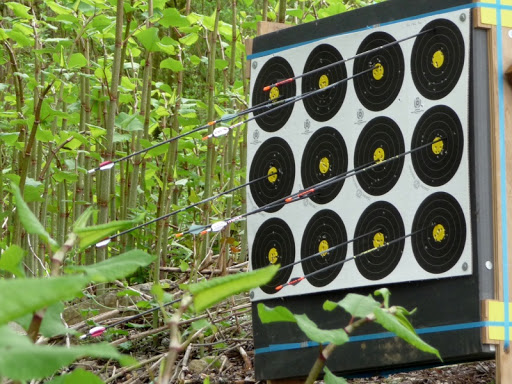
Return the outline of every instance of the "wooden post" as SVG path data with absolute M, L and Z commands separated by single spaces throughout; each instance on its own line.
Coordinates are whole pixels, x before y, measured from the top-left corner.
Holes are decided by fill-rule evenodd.
M 491 120 L 490 124 L 491 134 L 491 145 L 493 177 L 492 186 L 493 195 L 494 245 L 494 263 L 495 299 L 501 309 L 509 303 L 504 303 L 503 258 L 503 235 L 508 237 L 508 275 L 512 277 L 512 145 L 512 81 L 508 73 L 512 71 L 512 29 L 503 27 L 499 31 L 496 26 L 482 21 L 482 9 L 476 9 L 474 13 L 475 19 L 475 27 L 488 29 L 488 44 L 490 104 Z M 491 338 L 488 328 L 483 333 L 483 343 L 496 344 L 496 384 L 503 384 L 512 383 L 512 349 L 505 350 L 504 341 Z M 505 156 L 506 172 L 506 202 L 507 206 L 506 219 L 508 224 L 506 235 L 502 231 L 502 212 L 501 179 L 502 175 L 501 160 L 501 155 Z M 509 68 L 506 72 L 498 72 L 497 54 L 498 50 L 497 42 L 498 34 L 501 34 L 503 59 L 502 68 Z M 505 111 L 505 138 L 500 137 L 499 104 L 502 100 Z M 483 306 L 482 315 L 485 320 L 492 319 L 492 312 L 489 308 L 491 304 L 488 300 Z M 498 82 L 505 78 L 509 78 L 504 84 L 503 100 L 500 99 Z M 512 297 L 512 283 L 509 278 L 508 285 L 509 302 Z M 500 140 L 505 140 L 505 154 L 500 153 Z

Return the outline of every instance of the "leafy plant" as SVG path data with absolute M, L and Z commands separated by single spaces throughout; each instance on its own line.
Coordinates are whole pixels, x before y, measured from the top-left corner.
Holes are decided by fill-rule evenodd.
M 341 307 L 352 316 L 350 323 L 343 328 L 334 330 L 322 330 L 310 319 L 304 314 L 294 314 L 286 308 L 281 306 L 270 308 L 261 303 L 258 306 L 258 314 L 263 324 L 278 322 L 287 322 L 296 323 L 298 327 L 309 339 L 323 345 L 320 354 L 313 366 L 305 383 L 312 384 L 324 370 L 326 384 L 334 384 L 347 383 L 342 379 L 336 377 L 324 364 L 336 347 L 344 344 L 349 341 L 349 336 L 353 331 L 366 323 L 375 322 L 421 351 L 432 354 L 442 360 L 438 350 L 424 342 L 416 333 L 408 318 L 412 313 L 402 307 L 389 305 L 390 292 L 386 289 L 375 290 L 374 295 L 382 297 L 382 302 L 378 302 L 374 297 L 349 293 L 344 299 L 338 302 L 326 301 L 323 306 L 324 310 L 329 311 Z

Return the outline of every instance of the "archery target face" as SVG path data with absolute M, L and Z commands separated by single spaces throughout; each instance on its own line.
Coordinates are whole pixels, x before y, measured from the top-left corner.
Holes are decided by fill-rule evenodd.
M 470 11 L 458 11 L 356 31 L 277 51 L 252 61 L 251 86 L 252 106 L 264 102 L 275 103 L 276 94 L 281 99 L 325 88 L 341 78 L 368 71 L 347 82 L 260 118 L 248 124 L 248 180 L 279 170 L 278 180 L 270 176 L 247 189 L 247 211 L 255 210 L 286 191 L 297 192 L 336 176 L 344 179 L 306 199 L 248 216 L 249 257 L 253 269 L 272 263 L 269 248 L 262 236 L 267 225 L 281 225 L 279 238 L 291 234 L 278 256 L 287 263 L 298 262 L 279 275 L 279 284 L 286 277 L 288 281 L 333 265 L 296 285 L 277 291 L 268 288 L 252 290 L 253 300 L 305 294 L 334 290 L 469 275 L 473 272 L 468 141 L 468 116 L 470 21 Z M 289 74 L 302 75 L 305 70 L 316 70 L 314 74 L 264 92 L 263 87 L 282 80 Z M 369 50 L 367 54 L 324 70 L 318 68 Z M 323 252 L 337 242 L 341 244 L 338 252 Z M 377 48 L 394 41 L 402 42 L 381 50 Z M 299 261 L 315 253 L 319 255 L 303 262 Z

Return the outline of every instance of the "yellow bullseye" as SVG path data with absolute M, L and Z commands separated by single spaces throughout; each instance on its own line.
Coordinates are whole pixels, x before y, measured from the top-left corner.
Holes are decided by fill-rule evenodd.
M 375 66 L 375 67 L 372 72 L 373 74 L 374 79 L 378 81 L 382 79 L 384 76 L 384 67 L 379 63 L 378 62 Z
M 329 79 L 327 75 L 322 75 L 319 79 L 319 88 L 322 89 L 328 86 L 329 84 Z
M 278 172 L 277 168 L 276 168 L 272 166 L 268 171 L 268 181 L 273 184 L 274 183 L 276 182 L 278 177 L 277 172 Z
M 432 60 L 432 65 L 436 68 L 441 68 L 444 64 L 444 62 L 445 58 L 443 53 L 441 50 L 437 50 L 433 55 Z
M 440 137 L 436 137 L 432 145 L 432 152 L 437 155 L 438 155 L 442 152 L 444 148 L 444 144 L 443 139 L 442 141 Z
M 275 100 L 280 96 L 279 88 L 277 87 L 273 87 L 270 91 L 269 98 L 270 96 L 270 100 L 274 101 Z
M 375 234 L 373 240 L 373 244 L 374 248 L 382 247 L 383 246 L 385 242 L 385 238 L 383 233 L 379 232 Z
M 440 242 L 443 241 L 446 235 L 445 229 L 443 225 L 439 224 L 438 224 L 434 227 L 433 232 L 433 237 L 436 242 Z
M 319 165 L 319 169 L 322 174 L 326 174 L 329 170 L 330 166 L 330 162 L 328 158 L 324 157 L 320 160 Z
M 383 148 L 379 147 L 374 151 L 374 155 L 373 157 L 375 162 L 378 163 L 379 163 L 385 160 L 385 152 Z
M 268 254 L 268 259 L 271 264 L 276 264 L 278 260 L 278 252 L 276 248 L 271 248 Z
M 325 252 L 328 248 L 329 250 L 329 245 L 327 241 L 326 240 L 322 240 L 319 245 L 318 250 L 318 251 L 322 257 L 325 257 L 328 253 L 329 252 Z

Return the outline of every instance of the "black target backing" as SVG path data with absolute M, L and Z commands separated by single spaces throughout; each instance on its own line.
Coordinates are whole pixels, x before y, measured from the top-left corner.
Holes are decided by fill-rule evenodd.
M 303 235 L 301 246 L 301 260 L 307 257 L 337 245 L 344 244 L 347 240 L 347 235 L 345 227 L 342 220 L 335 212 L 326 209 L 318 212 L 313 216 L 307 225 Z M 333 250 L 321 254 L 302 262 L 304 273 L 306 275 L 339 262 L 345 259 L 347 252 L 347 244 Z M 339 265 L 306 278 L 313 286 L 320 287 L 325 286 L 331 282 L 337 277 L 344 264 Z
M 354 164 L 356 169 L 365 165 L 373 164 L 377 161 L 384 162 L 381 164 L 357 174 L 357 179 L 361 187 L 367 193 L 371 195 L 378 196 L 382 195 L 390 191 L 395 185 L 399 179 L 403 168 L 404 160 L 404 156 L 388 161 L 384 161 L 393 157 L 404 153 L 405 147 L 403 136 L 397 124 L 390 118 L 381 116 L 373 119 L 364 127 L 360 134 L 356 144 L 354 156 Z
M 249 178 L 250 181 L 270 174 L 270 176 L 250 185 L 251 194 L 255 202 L 259 207 L 276 201 L 291 194 L 295 178 L 295 163 L 292 150 L 286 141 L 281 138 L 275 137 L 267 140 L 261 145 L 255 154 L 250 167 Z M 268 212 L 274 212 L 280 209 L 282 204 L 265 210 Z
M 456 113 L 450 108 L 444 105 L 440 105 L 431 108 L 423 114 L 417 124 L 412 137 L 411 148 L 413 149 L 429 143 L 434 143 L 411 153 L 414 168 L 417 175 L 425 184 L 432 186 L 440 186 L 446 183 L 454 176 L 458 169 L 463 155 L 464 137 L 461 123 Z
M 336 115 L 343 103 L 346 93 L 348 83 L 344 82 L 336 86 L 325 91 L 317 93 L 303 100 L 305 108 L 309 115 L 315 120 L 321 122 L 327 121 Z M 346 78 L 347 72 L 345 62 L 340 64 L 304 77 L 302 81 L 302 92 L 303 94 L 320 89 Z M 330 64 L 342 61 L 343 57 L 336 48 L 327 44 L 323 44 L 316 47 L 309 55 L 304 68 L 304 74 Z
M 399 263 L 404 249 L 405 239 L 398 241 L 387 246 L 381 246 L 386 243 L 404 237 L 405 233 L 404 224 L 401 216 L 399 212 L 392 204 L 383 201 L 379 201 L 368 206 L 359 219 L 355 231 L 354 238 L 363 237 L 354 241 L 354 256 L 378 246 L 383 248 L 360 256 L 355 259 L 356 265 L 361 275 L 370 280 L 379 280 L 389 275 Z
M 305 188 L 330 179 L 347 171 L 348 163 L 348 157 L 346 144 L 341 134 L 335 129 L 331 127 L 323 127 L 313 134 L 306 144 L 302 158 L 301 169 L 302 182 Z M 317 204 L 325 204 L 336 198 L 344 183 L 344 179 L 324 188 L 318 189 L 318 193 L 309 198 Z
M 283 57 L 274 57 L 267 61 L 261 69 L 255 81 L 252 96 L 252 105 L 254 106 L 272 100 L 283 100 L 296 95 L 296 85 L 294 81 L 273 88 L 269 91 L 263 91 L 264 87 L 294 77 L 293 71 L 289 63 Z M 266 132 L 275 132 L 285 125 L 293 111 L 294 103 L 292 103 L 287 106 L 266 114 L 255 119 L 256 123 Z M 263 108 L 252 113 L 256 116 L 273 108 L 271 103 L 268 108 Z
M 295 258 L 295 245 L 292 232 L 289 226 L 282 219 L 276 218 L 271 218 L 263 223 L 258 230 L 253 241 L 252 252 L 252 269 L 255 270 L 271 265 L 279 264 L 282 267 L 293 263 Z M 272 294 L 276 292 L 276 287 L 287 282 L 291 274 L 293 267 L 283 269 L 279 270 L 272 280 L 261 288 L 266 294 Z
M 361 72 L 377 66 L 374 70 L 354 78 L 354 87 L 359 100 L 366 108 L 372 111 L 379 111 L 383 110 L 392 104 L 400 91 L 404 77 L 404 57 L 400 46 L 398 43 L 391 46 L 357 57 L 354 62 L 353 74 L 356 75 Z M 362 53 L 396 41 L 390 34 L 383 32 L 376 32 L 367 36 L 360 45 L 357 52 L 358 55 Z
M 421 32 L 429 31 L 418 36 L 415 41 L 411 56 L 411 70 L 413 80 L 419 92 L 425 97 L 432 100 L 437 100 L 442 98 L 449 94 L 456 85 L 459 79 L 464 65 L 465 55 L 465 46 L 463 37 L 458 27 L 451 21 L 444 19 L 438 19 L 430 22 L 422 28 Z
M 464 250 L 466 239 L 466 224 L 464 214 L 461 207 L 455 198 L 446 192 L 439 192 L 431 195 L 425 199 L 419 207 L 414 218 L 412 232 L 421 231 L 413 235 L 411 240 L 413 252 L 416 259 L 421 267 L 428 272 L 436 274 L 444 273 L 452 268 L 460 258 Z

